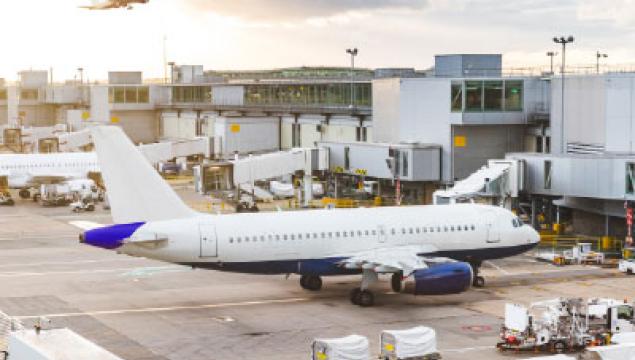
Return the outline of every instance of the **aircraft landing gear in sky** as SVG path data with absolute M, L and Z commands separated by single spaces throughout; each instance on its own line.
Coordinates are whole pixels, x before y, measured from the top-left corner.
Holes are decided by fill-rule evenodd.
M 300 284 L 302 288 L 311 291 L 317 291 L 321 290 L 322 286 L 322 280 L 320 276 L 312 275 L 302 275 L 300 279 Z

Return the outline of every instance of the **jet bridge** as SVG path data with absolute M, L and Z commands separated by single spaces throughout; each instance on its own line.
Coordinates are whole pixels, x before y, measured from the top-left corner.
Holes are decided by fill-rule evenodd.
M 460 202 L 468 202 L 472 201 L 476 198 L 487 198 L 498 199 L 502 205 L 509 199 L 518 197 L 519 192 L 524 189 L 525 167 L 523 160 L 508 159 L 506 160 L 489 160 L 487 164 L 466 178 L 457 182 L 450 189 L 434 191 L 433 198 L 434 204 L 452 204 Z
M 252 192 L 252 189 L 256 189 L 254 182 L 258 180 L 272 179 L 302 171 L 304 172 L 304 201 L 306 205 L 312 198 L 313 191 L 312 176 L 313 171 L 327 170 L 329 168 L 328 151 L 323 148 L 295 148 L 288 151 L 284 151 L 240 158 L 230 161 L 233 165 L 233 184 L 248 192 Z M 268 197 L 268 193 L 264 196 Z

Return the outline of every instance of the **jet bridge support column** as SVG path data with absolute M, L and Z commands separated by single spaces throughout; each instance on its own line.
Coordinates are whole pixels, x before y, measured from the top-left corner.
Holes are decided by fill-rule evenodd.
M 303 205 L 306 207 L 310 206 L 310 203 L 313 199 L 313 187 L 312 176 L 310 172 L 309 173 L 305 172 L 304 175 L 303 180 L 304 190 Z

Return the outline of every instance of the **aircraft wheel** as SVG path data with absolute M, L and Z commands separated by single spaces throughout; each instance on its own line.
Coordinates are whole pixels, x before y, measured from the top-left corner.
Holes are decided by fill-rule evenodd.
M 19 195 L 21 199 L 29 199 L 31 196 L 30 191 L 27 189 L 22 189 L 19 191 Z
M 485 279 L 481 276 L 476 276 L 475 278 L 474 276 L 473 285 L 474 287 L 481 288 L 485 287 Z
M 553 346 L 553 352 L 557 353 L 558 354 L 562 354 L 566 352 L 567 348 L 565 343 L 561 341 L 557 341 Z
M 356 288 L 351 291 L 351 302 L 356 305 L 363 307 L 370 307 L 374 305 L 374 295 L 371 291 L 367 290 L 361 290 L 360 288 Z
M 323 284 L 321 279 L 319 276 L 311 275 L 302 275 L 300 281 L 301 286 L 305 289 L 311 291 L 317 291 L 321 290 Z
M 359 305 L 359 301 L 361 290 L 360 288 L 354 288 L 350 293 L 350 299 L 351 303 L 355 305 Z
M 400 293 L 402 289 L 402 274 L 400 273 L 394 273 L 391 278 L 391 285 L 393 292 L 398 293 Z

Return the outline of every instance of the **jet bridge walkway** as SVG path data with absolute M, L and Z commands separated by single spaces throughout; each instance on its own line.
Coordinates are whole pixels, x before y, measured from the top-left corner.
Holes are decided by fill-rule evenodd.
M 511 160 L 489 160 L 487 164 L 466 178 L 457 182 L 450 189 L 434 191 L 433 198 L 434 204 L 452 204 L 460 202 L 472 201 L 476 197 L 499 198 L 502 202 L 508 198 L 514 198 L 518 197 L 518 193 L 524 189 L 524 174 L 525 170 L 524 163 L 520 160 Z

